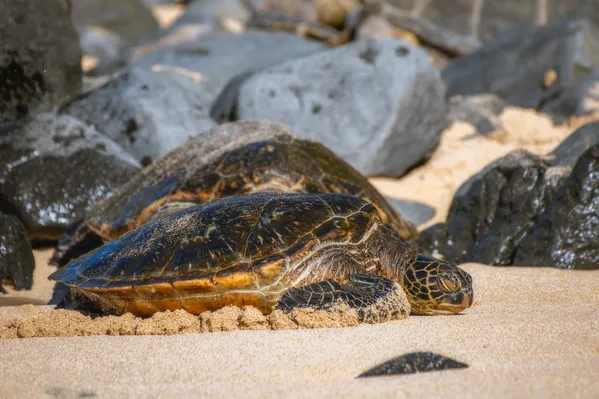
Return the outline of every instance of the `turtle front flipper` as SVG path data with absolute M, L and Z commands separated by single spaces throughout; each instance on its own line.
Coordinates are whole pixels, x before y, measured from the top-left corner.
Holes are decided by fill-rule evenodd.
M 343 285 L 332 279 L 291 289 L 285 293 L 279 301 L 276 309 L 286 312 L 290 312 L 297 308 L 330 309 L 334 304 L 342 303 L 357 311 L 361 322 L 374 323 L 383 322 L 407 317 L 410 312 L 410 305 L 401 287 L 393 281 L 381 276 L 352 274 L 349 281 Z
M 124 312 L 118 311 L 111 306 L 106 306 L 104 300 L 100 297 L 96 296 L 94 300 L 80 290 L 58 283 L 57 286 L 58 290 L 54 292 L 54 296 L 49 304 L 54 304 L 56 309 L 73 310 L 90 317 L 94 318 L 109 315 L 120 315 Z

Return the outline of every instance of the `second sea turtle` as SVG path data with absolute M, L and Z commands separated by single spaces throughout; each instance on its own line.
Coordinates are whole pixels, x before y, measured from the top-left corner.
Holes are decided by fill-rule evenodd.
M 69 230 L 60 241 L 54 257 L 54 263 L 62 266 L 72 259 L 154 219 L 182 210 L 188 207 L 229 196 L 266 191 L 309 193 L 339 193 L 359 197 L 371 203 L 377 208 L 382 220 L 402 239 L 413 241 L 417 236 L 417 229 L 412 223 L 398 214 L 381 194 L 360 173 L 322 144 L 296 137 L 291 129 L 284 125 L 265 121 L 240 121 L 222 125 L 189 141 L 183 146 L 173 151 L 144 169 L 119 189 L 113 196 L 95 204 L 80 225 Z

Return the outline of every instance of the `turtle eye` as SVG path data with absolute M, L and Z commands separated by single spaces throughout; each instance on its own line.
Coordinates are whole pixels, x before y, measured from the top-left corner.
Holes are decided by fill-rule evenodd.
M 460 290 L 460 284 L 458 280 L 455 276 L 451 275 L 445 275 L 440 278 L 441 287 L 447 292 L 455 292 Z

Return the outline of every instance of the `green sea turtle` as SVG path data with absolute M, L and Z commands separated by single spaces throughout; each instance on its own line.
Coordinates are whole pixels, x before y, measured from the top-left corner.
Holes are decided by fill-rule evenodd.
M 473 298 L 472 281 L 470 275 L 456 266 L 422 255 L 414 248 L 406 245 L 383 223 L 375 206 L 359 198 L 342 194 L 308 194 L 264 192 L 225 198 L 196 206 L 147 223 L 79 258 L 49 277 L 70 287 L 69 299 L 76 308 L 95 308 L 95 312 L 106 314 L 132 313 L 139 316 L 149 316 L 159 311 L 182 309 L 194 314 L 215 310 L 228 305 L 244 306 L 253 305 L 266 314 L 277 308 L 285 310 L 308 306 L 321 308 L 340 300 L 359 311 L 381 300 L 392 291 L 393 286 L 404 288 L 413 314 L 457 313 L 471 306 Z
M 159 216 L 163 216 L 191 206 L 228 196 L 265 191 L 316 193 L 341 193 L 356 196 L 372 203 L 378 210 L 382 218 L 402 239 L 413 240 L 417 237 L 417 229 L 413 224 L 400 216 L 377 190 L 361 174 L 323 145 L 312 141 L 296 138 L 289 127 L 277 123 L 262 121 L 240 121 L 221 125 L 190 141 L 144 169 L 123 186 L 112 196 L 94 205 L 81 225 L 68 231 L 60 241 L 53 260 L 55 264 L 61 265 Z

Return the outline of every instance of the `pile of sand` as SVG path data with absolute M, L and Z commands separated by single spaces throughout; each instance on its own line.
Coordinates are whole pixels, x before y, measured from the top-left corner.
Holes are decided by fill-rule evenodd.
M 228 306 L 212 312 L 208 311 L 197 316 L 182 310 L 159 312 L 147 319 L 136 317 L 130 313 L 119 316 L 108 316 L 92 318 L 74 310 L 56 309 L 52 306 L 43 306 L 25 305 L 0 312 L 0 339 L 42 337 L 57 337 L 103 335 L 171 335 L 183 333 L 192 333 L 241 330 L 270 330 L 309 328 L 337 328 L 355 326 L 361 323 L 378 323 L 407 318 L 410 312 L 410 305 L 404 291 L 399 285 L 395 284 L 393 289 L 386 295 L 367 307 L 357 310 L 340 301 L 326 309 L 299 308 L 287 313 L 278 309 L 267 315 L 251 305 L 243 308 Z
M 109 316 L 93 318 L 71 310 L 55 310 L 50 306 L 26 305 L 9 311 L 0 312 L 0 339 L 42 337 L 55 337 L 105 335 L 170 335 L 186 333 L 214 332 L 219 331 L 315 328 L 337 328 L 355 326 L 360 323 L 358 312 L 344 305 L 335 305 L 329 310 L 316 310 L 307 308 L 297 309 L 289 313 L 277 310 L 266 316 L 254 307 L 241 308 L 230 306 L 211 312 L 204 312 L 199 317 L 182 310 L 160 312 L 147 319 L 136 317 L 129 313 L 121 316 Z M 403 312 L 394 319 L 407 318 L 407 313 Z

